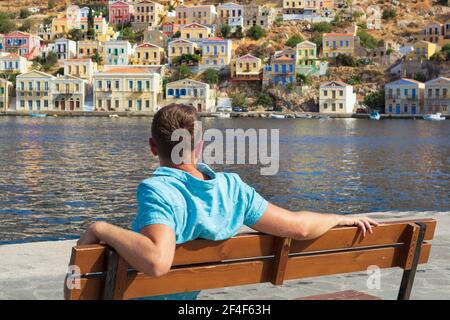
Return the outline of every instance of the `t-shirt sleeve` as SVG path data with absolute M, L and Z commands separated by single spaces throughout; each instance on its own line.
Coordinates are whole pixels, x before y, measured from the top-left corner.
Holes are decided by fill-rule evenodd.
M 139 230 L 149 225 L 156 224 L 163 224 L 169 226 L 175 231 L 176 229 L 176 221 L 173 209 L 166 200 L 161 197 L 154 189 L 145 183 L 141 183 L 138 187 L 137 192 L 138 209 L 136 222 Z
M 250 227 L 256 223 L 261 217 L 265 212 L 268 205 L 268 201 L 263 198 L 255 189 L 247 184 L 238 177 L 238 182 L 240 185 L 240 189 L 244 198 L 246 201 L 246 207 L 244 219 L 244 224 Z

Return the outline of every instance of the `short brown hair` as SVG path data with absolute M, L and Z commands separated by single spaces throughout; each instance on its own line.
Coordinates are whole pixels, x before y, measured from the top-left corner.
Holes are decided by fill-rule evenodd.
M 160 156 L 165 159 L 171 159 L 171 154 L 173 149 L 180 141 L 172 141 L 171 138 L 173 132 L 178 129 L 186 129 L 190 133 L 191 139 L 191 150 L 194 150 L 195 137 L 194 126 L 195 122 L 200 120 L 199 116 L 195 108 L 189 105 L 177 104 L 170 104 L 160 109 L 155 115 L 152 122 L 151 130 L 151 134 L 158 150 Z

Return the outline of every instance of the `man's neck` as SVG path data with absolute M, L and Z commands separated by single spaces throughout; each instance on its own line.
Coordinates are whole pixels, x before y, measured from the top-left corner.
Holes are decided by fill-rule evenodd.
M 178 169 L 186 172 L 198 179 L 204 180 L 208 180 L 209 178 L 197 169 L 196 164 L 197 163 L 193 163 L 185 164 L 187 163 L 179 164 L 175 164 L 169 161 L 165 161 L 161 159 L 160 160 L 160 165 L 163 166 Z

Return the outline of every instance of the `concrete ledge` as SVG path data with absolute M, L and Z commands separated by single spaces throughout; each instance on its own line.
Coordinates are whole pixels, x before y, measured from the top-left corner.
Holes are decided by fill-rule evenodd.
M 75 243 L 74 239 L 67 241 L 41 242 L 22 244 L 0 245 L 0 299 L 63 299 L 63 282 L 70 255 L 70 249 Z M 286 281 L 284 285 L 277 287 L 270 284 L 251 285 L 207 290 L 201 292 L 199 299 L 291 299 L 303 296 L 326 293 L 351 289 L 358 290 L 387 299 L 396 299 L 402 272 L 399 268 L 382 270 L 381 289 L 368 289 L 366 283 L 367 277 L 366 272 L 352 273 L 335 276 Z M 412 299 L 450 299 L 450 212 L 387 212 L 383 213 L 372 213 L 367 215 L 378 220 L 384 220 L 431 217 L 438 221 L 429 264 L 419 266 L 412 294 Z

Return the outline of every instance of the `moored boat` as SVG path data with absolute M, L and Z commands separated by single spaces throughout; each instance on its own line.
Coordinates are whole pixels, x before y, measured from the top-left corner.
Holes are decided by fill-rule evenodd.
M 47 114 L 33 113 L 29 114 L 30 117 L 37 117 L 41 118 L 43 117 L 47 117 Z
M 272 118 L 279 119 L 285 119 L 285 115 L 279 114 L 270 114 L 271 119 Z
M 380 112 L 374 111 L 372 112 L 371 112 L 369 116 L 371 120 L 380 120 L 380 116 L 381 117 L 379 113 Z
M 434 114 L 427 114 L 423 116 L 424 121 L 425 120 L 434 121 L 438 121 L 445 120 L 446 118 L 441 116 L 441 113 L 436 113 Z

